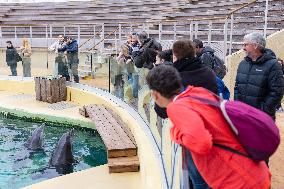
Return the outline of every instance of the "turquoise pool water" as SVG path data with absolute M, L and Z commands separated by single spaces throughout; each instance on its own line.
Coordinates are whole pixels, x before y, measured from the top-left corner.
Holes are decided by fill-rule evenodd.
M 34 130 L 42 124 L 27 122 L 20 120 L 14 120 L 5 118 L 0 115 L 0 189 L 15 189 L 19 188 L 62 175 L 86 169 L 107 163 L 107 156 L 105 147 L 98 133 L 93 130 L 84 130 L 77 128 L 75 128 L 73 143 L 73 153 L 74 157 L 78 162 L 62 171 L 53 167 L 49 167 L 49 161 L 52 153 L 55 148 L 58 141 L 63 134 L 70 130 L 71 128 L 46 124 L 44 131 L 44 135 L 43 150 L 30 151 L 24 145 Z

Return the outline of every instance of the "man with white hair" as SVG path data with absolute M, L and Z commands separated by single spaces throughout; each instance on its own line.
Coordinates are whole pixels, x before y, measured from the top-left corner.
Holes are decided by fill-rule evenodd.
M 244 36 L 244 40 L 243 49 L 247 55 L 240 63 L 237 72 L 234 94 L 235 100 L 239 100 L 263 111 L 270 115 L 275 120 L 275 114 L 277 105 L 279 104 L 283 96 L 284 88 L 284 82 L 282 69 L 280 65 L 277 61 L 275 54 L 270 50 L 265 48 L 266 44 L 265 38 L 261 34 L 257 33 L 251 33 Z

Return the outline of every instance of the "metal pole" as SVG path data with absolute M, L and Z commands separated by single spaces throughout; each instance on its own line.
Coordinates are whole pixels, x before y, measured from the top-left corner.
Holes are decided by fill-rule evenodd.
M 268 7 L 269 9 L 268 5 L 269 7 L 268 0 L 266 0 L 265 16 L 264 30 L 264 36 L 266 39 L 267 33 L 267 20 L 268 18 L 267 19 L 268 15 Z
M 104 22 L 102 25 L 101 38 L 101 40 L 104 40 Z M 102 42 L 101 45 L 101 50 L 100 48 L 101 52 L 102 52 L 104 48 L 104 42 Z
M 49 55 L 48 50 L 49 46 L 48 41 L 48 27 L 46 24 L 46 36 L 47 50 L 47 62 L 46 65 L 48 70 L 49 65 L 48 58 L 49 60 Z
M 177 33 L 176 28 L 177 23 L 175 22 L 173 27 L 174 33 L 174 41 L 176 41 L 176 31 Z
M 211 46 L 212 34 L 212 21 L 209 21 L 209 27 L 208 40 L 208 45 Z
M 96 42 L 96 26 L 95 25 L 93 26 L 94 30 L 94 35 L 93 46 L 95 46 Z
M 77 36 L 78 40 L 78 46 L 80 43 L 80 24 L 78 27 L 78 33 L 77 31 L 78 38 Z
M 232 42 L 233 38 L 232 40 L 233 36 L 233 24 L 234 16 L 235 15 L 231 14 L 231 18 L 230 29 L 230 42 L 229 51 L 229 55 L 233 54 L 232 53 Z
M 2 36 L 2 27 L 0 25 L 0 37 L 1 39 L 0 44 L 2 47 L 2 39 L 3 41 Z
M 190 40 L 193 40 L 193 22 L 191 20 L 190 25 L 190 31 L 189 29 L 190 35 Z
M 132 34 L 133 30 L 133 27 L 131 23 L 130 27 L 130 31 Z
M 161 41 L 162 35 L 162 23 L 159 23 L 159 43 Z
M 111 90 L 110 92 L 111 85 L 111 64 L 110 66 L 111 62 L 110 64 L 111 60 L 110 62 L 110 56 L 108 56 L 109 62 L 108 60 L 109 66 L 109 87 L 108 85 L 109 89 L 108 89 L 110 94 Z
M 30 38 L 31 48 L 32 46 L 32 26 L 30 26 Z
M 63 30 L 63 34 L 65 37 L 66 33 L 66 27 L 64 25 Z
M 227 28 L 228 24 L 228 20 L 226 18 L 224 25 L 224 47 L 223 58 L 224 60 L 227 54 L 227 35 L 228 33 Z
M 198 35 L 198 22 L 195 22 L 195 39 L 197 39 Z
M 122 36 L 122 31 L 121 24 L 119 24 L 119 40 L 118 45 L 121 46 Z
M 150 24 L 146 23 L 146 31 L 149 38 L 149 25 Z
M 94 78 L 93 65 L 93 54 L 91 51 L 90 55 L 91 61 L 90 59 L 91 66 L 90 64 L 91 68 L 91 73 L 93 80 Z
M 15 25 L 14 34 L 14 38 L 17 39 L 17 27 Z

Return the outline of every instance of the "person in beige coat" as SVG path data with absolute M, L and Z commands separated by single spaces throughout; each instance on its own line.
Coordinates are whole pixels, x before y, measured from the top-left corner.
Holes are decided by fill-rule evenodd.
M 23 41 L 23 46 L 20 47 L 20 56 L 22 57 L 23 73 L 23 77 L 31 77 L 31 49 L 30 45 L 28 41 L 28 39 L 24 38 Z

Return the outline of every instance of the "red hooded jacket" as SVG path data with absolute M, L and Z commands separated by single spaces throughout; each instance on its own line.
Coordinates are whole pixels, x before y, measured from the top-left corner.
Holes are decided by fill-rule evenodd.
M 271 181 L 271 175 L 264 161 L 256 162 L 248 158 L 220 148 L 212 145 L 214 143 L 219 143 L 245 153 L 244 149 L 238 141 L 231 129 L 224 118 L 220 110 L 216 108 L 202 103 L 197 100 L 185 97 L 190 95 L 197 96 L 217 101 L 216 97 L 215 97 L 206 90 L 202 88 L 189 86 L 186 91 L 177 96 L 175 100 L 168 105 L 167 110 L 168 115 L 173 125 L 171 129 L 171 139 L 175 142 L 184 146 L 190 151 L 195 164 L 200 173 L 209 186 L 214 189 L 268 189 Z

